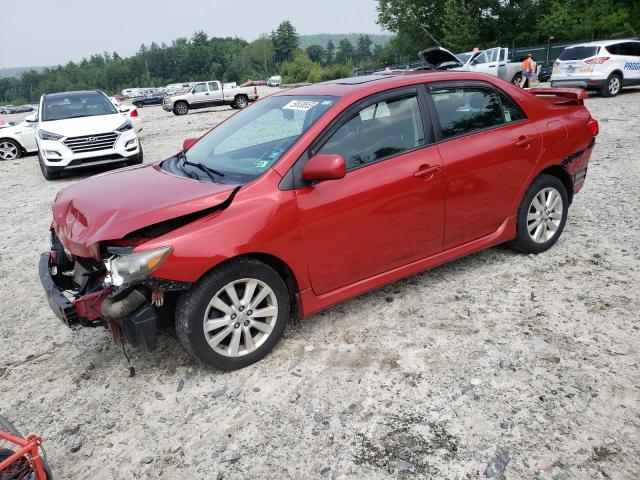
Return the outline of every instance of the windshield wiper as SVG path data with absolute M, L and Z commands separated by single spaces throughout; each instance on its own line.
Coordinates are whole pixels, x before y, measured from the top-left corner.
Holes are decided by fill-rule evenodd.
M 186 159 L 186 156 L 184 152 L 181 152 L 179 156 L 179 160 L 181 160 L 183 165 L 186 165 L 194 167 L 206 173 L 210 177 L 213 182 L 216 182 L 214 175 L 216 175 L 220 177 L 224 177 L 226 175 L 224 173 L 206 166 L 204 164 L 196 162 L 192 162 Z

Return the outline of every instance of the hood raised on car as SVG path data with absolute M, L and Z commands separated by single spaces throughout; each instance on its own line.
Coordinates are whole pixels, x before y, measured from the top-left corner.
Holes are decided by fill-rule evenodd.
M 89 178 L 61 191 L 53 205 L 53 227 L 59 239 L 72 254 L 80 256 L 96 255 L 95 245 L 106 240 L 119 240 L 131 233 L 148 226 L 186 215 L 212 208 L 226 201 L 237 187 L 236 185 L 202 182 L 173 175 L 160 169 L 159 164 L 154 164 L 115 171 Z
M 419 56 L 425 66 L 440 69 L 448 69 L 458 67 L 464 64 L 453 53 L 439 46 L 435 46 L 426 49 L 419 52 Z

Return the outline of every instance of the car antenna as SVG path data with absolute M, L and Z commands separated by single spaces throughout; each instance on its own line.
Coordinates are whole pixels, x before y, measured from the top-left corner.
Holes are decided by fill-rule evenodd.
M 121 338 L 122 347 L 123 353 L 128 363 L 129 367 L 129 376 L 130 378 L 134 377 L 136 373 L 135 369 L 131 364 L 130 359 L 126 351 L 125 345 L 124 338 Z

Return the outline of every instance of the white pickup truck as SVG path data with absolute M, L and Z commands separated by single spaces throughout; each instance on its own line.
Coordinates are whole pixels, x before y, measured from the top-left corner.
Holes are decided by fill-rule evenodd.
M 509 48 L 498 47 L 476 52 L 471 52 L 455 55 L 442 47 L 436 46 L 421 51 L 419 55 L 425 66 L 430 68 L 480 72 L 490 74 L 501 78 L 515 84 L 519 84 L 522 78 L 521 62 L 513 61 L 509 60 Z
M 226 88 L 218 81 L 197 82 L 188 92 L 165 97 L 162 104 L 163 109 L 167 111 L 172 112 L 176 115 L 186 115 L 190 109 L 204 108 L 213 106 L 228 105 L 235 109 L 240 109 L 244 108 L 251 102 L 259 98 L 256 87 L 240 87 Z

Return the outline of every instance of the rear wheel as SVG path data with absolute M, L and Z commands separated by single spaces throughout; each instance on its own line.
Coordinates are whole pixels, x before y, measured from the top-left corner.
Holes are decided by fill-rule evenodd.
M 38 156 L 39 164 L 41 171 L 43 175 L 46 180 L 55 180 L 60 178 L 60 172 L 58 171 L 54 171 L 47 167 L 43 160 L 39 151 L 38 152 Z
M 183 101 L 179 101 L 181 102 L 177 102 L 174 106 L 174 114 L 177 115 L 185 115 L 188 113 L 189 109 L 188 104 Z
M 248 104 L 248 98 L 243 95 L 239 95 L 235 97 L 235 99 L 233 105 L 236 109 L 241 109 L 245 108 Z
M 22 155 L 22 148 L 18 143 L 13 140 L 9 139 L 0 139 L 0 160 L 14 160 L 20 158 Z
M 549 249 L 556 243 L 564 228 L 568 211 L 568 194 L 565 186 L 558 178 L 542 173 L 530 186 L 521 203 L 517 218 L 517 231 L 516 238 L 508 245 L 518 251 L 525 253 L 540 253 Z
M 622 79 L 619 74 L 613 73 L 607 78 L 605 85 L 601 88 L 601 95 L 605 97 L 613 97 L 617 95 L 620 91 L 622 87 Z
M 247 366 L 261 359 L 269 353 L 282 336 L 289 317 L 289 295 L 286 285 L 277 272 L 267 265 L 254 259 L 245 258 L 224 265 L 212 271 L 181 297 L 176 307 L 176 329 L 181 342 L 190 354 L 207 365 L 222 370 L 233 370 Z
M 518 86 L 519 86 L 522 79 L 522 75 L 521 72 L 519 72 L 513 76 L 511 83 Z

